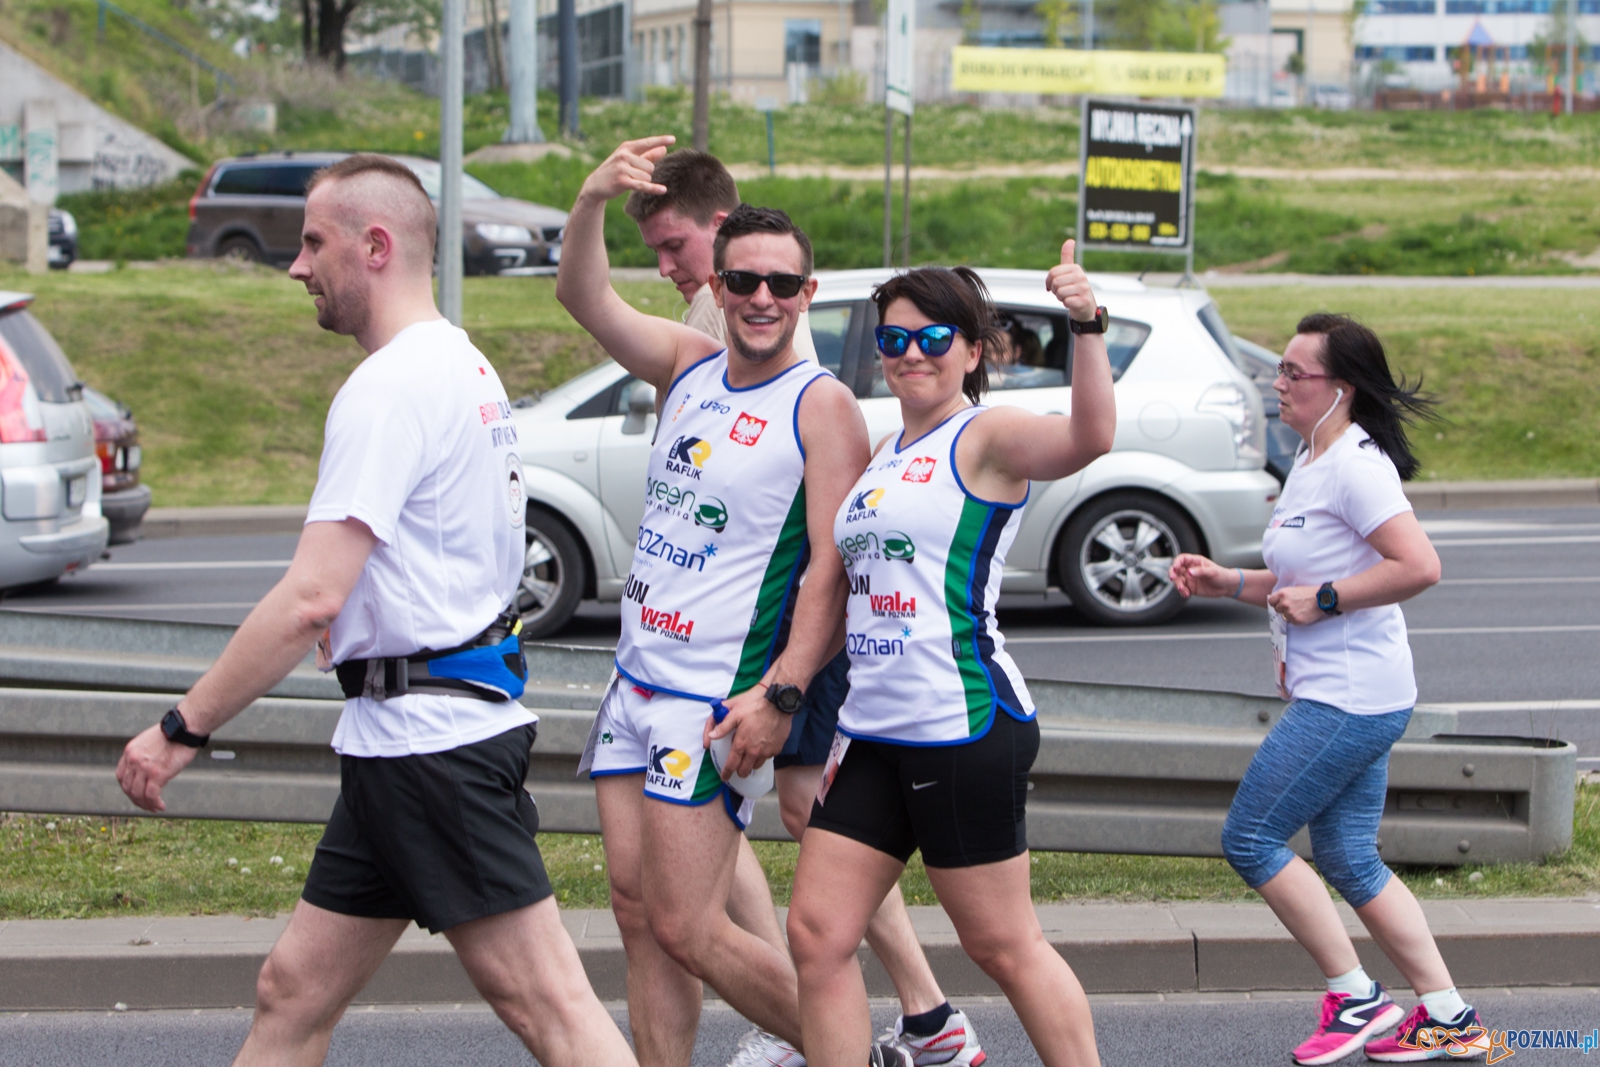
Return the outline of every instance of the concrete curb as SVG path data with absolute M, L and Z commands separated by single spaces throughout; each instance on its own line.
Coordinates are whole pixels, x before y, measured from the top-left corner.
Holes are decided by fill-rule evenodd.
M 256 974 L 287 920 L 218 916 L 9 922 L 0 924 L 0 1011 L 106 1009 L 120 1003 L 134 1009 L 235 1007 L 253 1004 Z M 1045 935 L 1070 963 L 1090 993 L 1242 992 L 1319 989 L 1322 979 L 1310 959 L 1262 904 L 1092 902 L 1037 906 Z M 1588 986 L 1600 983 L 1600 898 L 1575 899 L 1476 899 L 1424 902 L 1424 909 L 1454 978 L 1461 987 Z M 445 939 L 411 927 L 356 1002 L 378 1004 L 458 1003 L 479 999 Z M 625 1000 L 625 959 L 616 923 L 610 911 L 572 909 L 562 913 L 596 991 L 605 1000 Z M 999 989 L 962 952 L 953 927 L 940 908 L 912 907 L 913 923 L 941 985 L 949 996 L 995 996 Z M 1398 989 L 1406 986 L 1345 905 L 1339 907 L 1365 965 L 1374 976 Z M 860 954 L 871 996 L 893 996 L 893 985 L 864 946 Z
M 1600 479 L 1553 479 L 1492 482 L 1421 482 L 1406 485 L 1406 494 L 1418 510 L 1449 510 L 1536 507 L 1600 506 Z M 166 507 L 149 509 L 143 521 L 142 534 L 147 539 L 200 536 L 299 533 L 308 509 L 300 505 L 270 505 L 184 508 Z

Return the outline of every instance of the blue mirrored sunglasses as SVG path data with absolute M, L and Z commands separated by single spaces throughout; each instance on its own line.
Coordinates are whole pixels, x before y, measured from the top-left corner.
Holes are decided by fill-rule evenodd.
M 958 327 L 947 324 L 932 324 L 915 331 L 897 326 L 879 326 L 875 328 L 875 338 L 880 351 L 886 358 L 897 358 L 905 354 L 914 339 L 924 356 L 942 356 L 948 352 L 958 331 Z

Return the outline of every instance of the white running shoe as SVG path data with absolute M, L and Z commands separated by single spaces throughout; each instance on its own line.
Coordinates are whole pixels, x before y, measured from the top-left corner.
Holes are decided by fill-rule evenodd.
M 753 1029 L 743 1039 L 727 1067 L 805 1067 L 806 1061 L 799 1051 L 793 1046 L 771 1034 L 759 1029 Z
M 914 1061 L 909 1050 L 902 1045 L 889 1041 L 879 1041 L 874 1044 L 869 1051 L 868 1067 L 914 1067 Z
M 962 1012 L 954 1010 L 940 1033 L 925 1037 L 903 1034 L 904 1017 L 898 1019 L 893 1030 L 880 1036 L 878 1041 L 898 1045 L 910 1053 L 916 1067 L 980 1067 L 986 1060 L 986 1054 L 980 1046 L 970 1024 Z

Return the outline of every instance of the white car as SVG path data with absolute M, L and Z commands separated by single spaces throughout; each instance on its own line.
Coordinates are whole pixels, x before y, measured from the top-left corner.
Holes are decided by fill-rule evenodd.
M 1235 365 L 1230 333 L 1210 297 L 1200 288 L 1151 288 L 1122 276 L 1091 275 L 1092 284 L 1112 315 L 1107 341 L 1116 381 L 1118 424 L 1113 451 L 1070 478 L 1034 485 L 1003 576 L 1004 593 L 1039 593 L 1059 587 L 1082 615 L 1101 624 L 1148 625 L 1169 619 L 1183 604 L 1166 575 L 1177 552 L 1200 551 L 1227 566 L 1260 566 L 1262 535 L 1280 486 L 1267 470 L 1262 398 L 1245 369 Z M 563 384 L 516 413 L 528 494 L 528 558 L 519 603 L 529 637 L 552 634 L 569 620 L 581 599 L 621 601 L 645 503 L 645 473 L 656 418 L 654 389 L 609 361 Z M 1045 290 L 1043 271 L 982 270 L 1021 362 L 991 375 L 990 405 L 1006 404 L 1041 413 L 1070 412 L 1071 337 L 1064 308 Z M 900 426 L 898 401 L 885 388 L 872 332 L 878 320 L 869 294 L 890 270 L 823 272 L 809 316 L 819 359 L 856 392 L 874 444 Z
M 82 398 L 82 386 L 62 350 L 27 309 L 33 298 L 23 293 L 0 292 L 0 517 L 0 587 L 8 588 L 53 580 L 68 572 L 86 568 L 106 550 L 110 527 L 101 512 L 102 480 L 91 415 Z

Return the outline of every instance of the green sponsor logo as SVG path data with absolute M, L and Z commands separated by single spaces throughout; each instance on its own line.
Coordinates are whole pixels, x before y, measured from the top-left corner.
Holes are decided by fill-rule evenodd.
M 718 533 L 722 532 L 728 520 L 728 513 L 722 502 L 714 497 L 708 497 L 694 510 L 694 521 L 696 525 L 704 527 Z
M 892 560 L 900 560 L 910 563 L 914 562 L 916 549 L 914 543 L 908 535 L 898 531 L 887 531 L 882 542 L 884 558 Z

